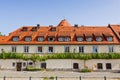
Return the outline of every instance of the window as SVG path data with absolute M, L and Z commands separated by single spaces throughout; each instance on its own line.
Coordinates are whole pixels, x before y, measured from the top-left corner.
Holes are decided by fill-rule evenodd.
M 97 53 L 98 51 L 98 46 L 93 46 L 93 53 Z
M 99 42 L 103 41 L 102 40 L 102 37 L 96 37 L 96 41 Z
M 18 42 L 19 41 L 19 37 L 15 36 L 17 37 L 13 37 L 13 41 Z
M 109 52 L 114 52 L 114 47 L 112 46 L 108 46 Z
M 88 37 L 87 36 L 86 41 L 91 42 L 92 41 L 92 37 Z
M 48 41 L 54 41 L 54 37 L 50 37 L 49 36 Z
M 46 63 L 41 63 L 41 68 L 47 69 L 46 68 Z
M 29 65 L 33 65 L 33 62 L 29 62 Z
M 23 27 L 22 30 L 23 31 L 27 31 L 27 27 Z
M 25 37 L 25 41 L 28 42 L 32 41 L 31 40 L 31 37 Z
M 65 52 L 71 52 L 69 50 L 69 46 L 65 46 Z
M 65 37 L 65 41 L 67 42 L 70 41 L 70 37 Z
M 42 47 L 38 47 L 38 51 L 37 49 L 38 53 L 42 53 Z
M 12 66 L 15 67 L 15 62 L 14 63 L 13 61 Z
M 64 38 L 63 37 L 59 37 L 58 40 L 58 41 L 62 41 L 60 42 L 64 41 Z
M 16 46 L 12 46 L 12 52 L 16 52 L 17 49 Z
M 73 69 L 79 69 L 79 64 L 77 63 L 73 63 Z
M 112 40 L 113 42 L 113 37 L 107 37 L 107 41 L 111 42 Z
M 48 51 L 49 53 L 53 53 L 53 47 L 48 47 Z
M 112 69 L 111 63 L 106 63 L 106 69 Z
M 97 69 L 103 69 L 103 64 L 102 63 L 98 63 L 97 65 Z
M 25 61 L 23 64 L 24 68 L 26 65 Z
M 84 46 L 79 46 L 79 51 L 80 53 L 84 53 Z
M 41 42 L 45 39 L 42 37 L 38 37 L 38 41 Z
M 77 40 L 78 41 L 80 42 L 83 41 L 83 37 L 78 37 Z
M 29 53 L 29 46 L 24 46 L 24 51 L 25 53 Z

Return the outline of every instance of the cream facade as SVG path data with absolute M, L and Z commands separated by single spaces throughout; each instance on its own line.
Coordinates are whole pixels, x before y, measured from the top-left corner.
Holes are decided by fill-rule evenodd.
M 109 52 L 114 53 L 119 53 L 120 51 L 120 45 L 0 45 L 0 52 L 1 54 L 3 49 L 5 52 L 10 52 L 23 53 L 42 53 L 40 54 L 44 53 L 42 54 L 47 53 L 63 53 L 67 52 L 72 53 L 111 53 Z M 29 47 L 28 48 L 28 51 L 25 51 L 25 46 Z M 39 50 L 38 47 L 41 47 L 42 51 L 41 49 L 41 52 L 37 51 Z M 49 50 L 49 47 L 52 47 L 52 51 Z M 80 47 L 83 47 L 83 49 L 81 52 Z M 66 50 L 65 47 L 69 47 L 70 48 Z M 11 48 L 15 47 L 14 48 L 14 49 Z

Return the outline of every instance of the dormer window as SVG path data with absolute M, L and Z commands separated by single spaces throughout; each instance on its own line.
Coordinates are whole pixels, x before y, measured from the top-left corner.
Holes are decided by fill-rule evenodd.
M 37 31 L 39 27 L 34 27 L 33 26 L 32 31 Z
M 59 37 L 58 40 L 58 41 L 62 41 L 60 42 L 64 41 L 64 38 L 63 37 Z
M 41 42 L 45 39 L 42 37 L 38 37 L 38 41 Z
M 13 39 L 13 41 L 18 42 L 19 41 L 19 37 L 18 36 L 14 36 Z
M 49 41 L 51 42 L 54 41 L 54 37 L 49 37 L 48 40 Z
M 70 41 L 70 37 L 65 37 L 65 41 L 67 42 Z
M 92 41 L 92 37 L 87 37 L 86 40 L 87 42 L 91 42 Z
M 52 27 L 51 30 L 52 32 L 56 31 L 56 27 Z
M 102 37 L 96 37 L 96 41 L 99 42 L 103 41 L 102 40 Z
M 107 37 L 107 41 L 111 42 L 112 40 L 113 42 L 113 37 Z
M 28 42 L 32 41 L 31 40 L 31 37 L 25 37 L 25 41 Z
M 77 37 L 77 41 L 81 42 L 82 40 L 83 42 L 83 37 Z
M 27 31 L 27 27 L 23 27 L 22 30 L 23 31 Z

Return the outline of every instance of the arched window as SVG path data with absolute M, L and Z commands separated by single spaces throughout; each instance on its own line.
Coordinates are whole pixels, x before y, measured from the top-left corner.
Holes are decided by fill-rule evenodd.
M 58 40 L 58 41 L 62 41 L 60 42 L 64 41 L 64 38 L 63 37 L 59 37 Z
M 113 42 L 113 37 L 107 37 L 107 41 L 111 42 L 112 40 Z
M 92 37 L 87 37 L 86 40 L 87 42 L 91 42 L 92 41 Z
M 14 38 L 13 36 L 13 41 L 17 42 L 18 40 L 19 42 L 19 37 L 15 36 Z
M 32 41 L 31 40 L 31 37 L 25 37 L 25 41 L 28 42 Z
M 68 41 L 66 42 L 70 41 L 70 37 L 65 37 L 65 41 Z
M 42 37 L 38 37 L 38 41 L 41 42 L 45 39 Z
M 80 42 L 83 41 L 83 37 L 78 37 L 77 40 L 78 41 Z
M 102 63 L 98 63 L 97 65 L 97 69 L 103 69 L 103 64 Z
M 102 37 L 96 37 L 96 41 L 99 42 L 103 41 L 102 40 Z

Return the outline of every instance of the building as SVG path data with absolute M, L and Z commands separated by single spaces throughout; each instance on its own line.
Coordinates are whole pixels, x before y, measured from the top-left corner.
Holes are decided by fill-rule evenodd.
M 38 26 L 24 26 L 12 32 L 7 36 L 0 36 L 0 53 L 2 53 L 2 51 L 8 52 L 25 53 L 36 53 L 40 54 L 51 53 L 119 53 L 120 51 L 120 25 L 110 25 L 110 24 L 107 26 L 79 26 L 76 24 L 73 26 L 72 26 L 64 19 L 56 26 L 51 25 L 47 26 L 42 26 L 39 24 L 36 25 Z M 41 62 L 36 62 L 35 65 L 36 67 L 41 68 L 53 69 L 62 70 L 79 70 L 84 68 L 86 66 L 85 65 L 89 68 L 93 70 L 120 70 L 120 60 L 118 59 L 112 59 L 108 60 L 104 59 L 94 59 L 88 60 L 85 62 L 84 60 L 70 59 L 51 59 Z M 18 71 L 26 68 L 27 65 L 33 65 L 33 63 L 32 61 L 28 61 L 12 59 L 8 59 L 4 60 L 0 59 L 0 69 L 11 69 L 18 70 Z
M 72 26 L 64 19 L 56 26 L 51 25 L 47 26 L 42 26 L 39 24 L 36 25 L 38 26 L 24 26 L 12 32 L 7 36 L 0 36 L 0 53 L 4 50 L 5 52 L 9 52 L 26 53 L 38 53 L 42 54 L 47 53 L 119 53 L 120 51 L 120 25 L 116 25 L 100 26 L 83 26 L 85 25 L 79 26 L 76 24 L 73 26 Z

